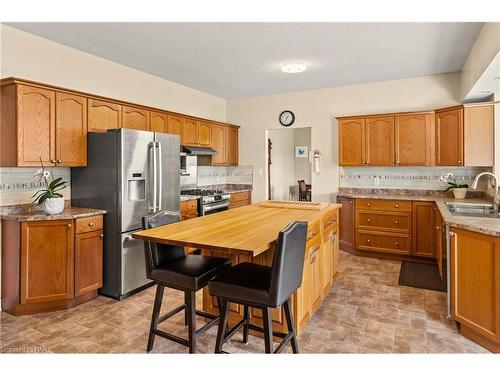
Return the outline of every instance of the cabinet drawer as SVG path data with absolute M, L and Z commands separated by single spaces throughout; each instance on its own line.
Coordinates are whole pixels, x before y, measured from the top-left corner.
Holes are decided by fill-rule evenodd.
M 308 244 L 311 244 L 319 239 L 316 237 L 319 235 L 320 231 L 320 225 L 319 221 L 315 221 L 317 222 L 310 223 L 308 224 L 307 241 Z
M 356 199 L 356 209 L 370 210 L 374 210 L 402 212 L 412 212 L 412 202 L 410 201 L 395 200 L 375 199 Z
M 382 252 L 401 254 L 410 254 L 411 246 L 410 236 L 405 234 L 379 232 L 362 230 L 358 230 L 356 239 L 357 245 L 356 247 L 361 250 L 368 250 Z
M 187 220 L 198 217 L 198 215 L 196 211 L 188 211 L 186 212 L 181 212 L 181 220 Z
M 381 211 L 379 212 L 367 210 L 358 210 L 356 213 L 356 219 L 357 227 L 366 229 L 398 232 L 409 233 L 411 226 L 411 213 L 393 213 Z
M 88 217 L 76 219 L 76 234 L 84 233 L 102 229 L 103 227 L 103 218 L 102 214 L 97 216 Z
M 230 201 L 232 202 L 236 202 L 250 200 L 250 192 L 248 191 L 244 191 L 246 192 L 231 193 Z
M 329 212 L 323 217 L 323 229 L 333 225 L 338 225 L 338 212 L 337 210 L 333 210 Z
M 186 211 L 184 212 L 190 211 L 197 210 L 197 199 L 189 199 L 191 200 L 181 201 L 180 204 L 180 211 L 182 212 Z

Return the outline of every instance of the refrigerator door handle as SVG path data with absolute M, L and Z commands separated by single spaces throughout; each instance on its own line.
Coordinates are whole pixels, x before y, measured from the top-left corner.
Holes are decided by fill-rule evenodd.
M 151 184 L 153 187 L 152 199 L 153 201 L 151 205 L 151 193 L 148 197 L 148 202 L 149 210 L 156 213 L 157 201 L 156 202 L 157 194 L 157 174 L 156 176 L 157 171 L 156 148 L 156 142 L 151 142 L 148 146 L 149 154 L 152 150 L 152 158 L 153 164 L 151 169 L 151 163 L 149 163 L 149 173 L 150 189 L 150 193 L 151 191 Z M 152 174 L 152 179 L 151 177 Z
M 157 173 L 158 179 L 158 211 L 161 211 L 162 207 L 161 208 L 162 200 L 162 179 L 163 181 L 162 174 L 162 153 L 161 142 L 155 142 L 157 143 L 158 155 L 158 169 Z

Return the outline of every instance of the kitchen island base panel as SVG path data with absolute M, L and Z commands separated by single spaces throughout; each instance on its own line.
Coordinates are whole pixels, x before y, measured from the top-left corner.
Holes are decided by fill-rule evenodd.
M 461 325 L 459 330 L 462 335 L 480 345 L 495 354 L 500 354 L 500 344 L 494 342 L 477 333 L 466 326 Z

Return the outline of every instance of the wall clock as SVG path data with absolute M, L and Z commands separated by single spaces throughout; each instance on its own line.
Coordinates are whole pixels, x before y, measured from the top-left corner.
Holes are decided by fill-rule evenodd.
M 280 124 L 287 127 L 292 125 L 293 124 L 295 120 L 295 116 L 294 113 L 288 110 L 285 110 L 280 114 L 279 119 Z

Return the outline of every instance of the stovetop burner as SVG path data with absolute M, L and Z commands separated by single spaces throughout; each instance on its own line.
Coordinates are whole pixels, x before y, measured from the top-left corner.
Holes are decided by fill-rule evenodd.
M 198 196 L 207 196 L 220 195 L 225 193 L 225 192 L 221 190 L 211 189 L 191 189 L 189 190 L 185 190 L 181 191 L 181 195 Z

